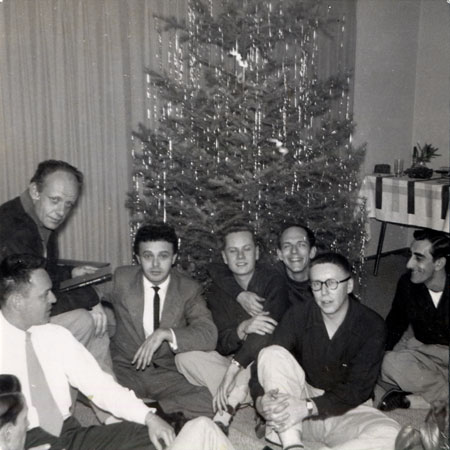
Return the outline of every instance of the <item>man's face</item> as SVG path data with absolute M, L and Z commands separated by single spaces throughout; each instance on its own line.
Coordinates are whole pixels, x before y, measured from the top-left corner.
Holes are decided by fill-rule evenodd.
M 411 282 L 416 284 L 421 283 L 426 283 L 432 280 L 432 279 L 435 274 L 436 264 L 430 252 L 432 246 L 431 242 L 426 239 L 424 240 L 414 240 L 410 248 L 411 255 L 407 263 L 407 267 L 411 272 Z
M 288 275 L 292 279 L 298 278 L 299 276 L 305 279 L 308 279 L 308 272 L 310 260 L 316 255 L 316 247 L 311 247 L 305 230 L 299 227 L 290 227 L 283 231 L 280 240 L 280 249 L 277 249 L 277 257 L 285 264 Z
M 76 203 L 79 193 L 79 186 L 75 177 L 70 173 L 63 171 L 57 171 L 50 174 L 45 178 L 41 191 L 39 191 L 36 183 L 30 183 L 30 194 L 33 202 L 36 215 L 44 226 L 51 230 L 57 229 L 64 221 Z
M 348 307 L 348 294 L 352 292 L 353 288 L 353 280 L 350 278 L 349 280 L 338 284 L 337 289 L 333 290 L 330 289 L 323 283 L 321 289 L 317 291 L 313 291 L 314 298 L 322 313 L 328 316 L 332 316 L 344 309 Z M 349 275 L 337 265 L 330 263 L 325 263 L 312 266 L 310 270 L 310 282 L 317 281 L 323 282 L 330 279 L 333 279 L 339 281 L 346 279 Z
M 253 273 L 255 269 L 255 264 L 259 257 L 259 251 L 254 242 L 252 233 L 248 231 L 230 232 L 225 238 L 225 247 L 222 253 L 223 260 L 233 274 L 240 276 L 249 275 Z
M 52 304 L 56 302 L 56 299 L 51 289 L 52 287 L 52 283 L 48 274 L 44 269 L 37 269 L 32 272 L 29 284 L 25 290 L 19 294 L 21 301 L 21 316 L 26 328 L 36 325 L 40 325 L 48 323 L 49 321 Z
M 174 252 L 172 243 L 165 241 L 150 241 L 146 242 L 140 242 L 139 247 L 139 253 L 136 257 L 143 270 L 145 277 L 156 286 L 164 282 L 170 274 L 172 266 L 175 262 L 177 256 Z

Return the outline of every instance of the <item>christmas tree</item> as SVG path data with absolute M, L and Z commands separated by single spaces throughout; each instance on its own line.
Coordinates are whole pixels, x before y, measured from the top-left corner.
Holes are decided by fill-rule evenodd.
M 232 0 L 223 2 L 220 11 L 213 11 L 212 4 L 194 0 L 188 2 L 188 19 L 159 18 L 166 32 L 172 32 L 176 43 L 173 47 L 171 72 L 147 71 L 152 93 L 158 98 L 158 126 L 150 127 L 141 124 L 133 136 L 139 144 L 134 150 L 134 190 L 129 193 L 128 207 L 132 217 L 132 231 L 145 220 L 165 220 L 175 227 L 180 238 L 179 263 L 200 281 L 206 279 L 206 265 L 220 256 L 217 246 L 217 233 L 231 222 L 244 219 L 253 225 L 269 254 L 275 254 L 277 232 L 284 221 L 304 222 L 316 232 L 319 248 L 341 251 L 353 261 L 361 261 L 365 237 L 363 216 L 358 205 L 359 171 L 364 151 L 351 146 L 352 121 L 348 109 L 348 73 L 340 73 L 324 78 L 320 76 L 317 61 L 317 36 L 327 34 L 334 19 L 327 16 L 325 7 L 316 1 L 284 0 L 280 1 Z

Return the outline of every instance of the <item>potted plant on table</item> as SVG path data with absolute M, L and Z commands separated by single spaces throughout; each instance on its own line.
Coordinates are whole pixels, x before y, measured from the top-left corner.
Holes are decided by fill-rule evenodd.
M 414 145 L 413 152 L 413 164 L 411 168 L 404 171 L 409 177 L 414 178 L 418 178 L 423 179 L 432 177 L 433 171 L 425 165 L 430 162 L 432 158 L 434 158 L 441 155 L 437 153 L 438 148 L 426 143 L 422 146 L 418 142 L 416 147 Z

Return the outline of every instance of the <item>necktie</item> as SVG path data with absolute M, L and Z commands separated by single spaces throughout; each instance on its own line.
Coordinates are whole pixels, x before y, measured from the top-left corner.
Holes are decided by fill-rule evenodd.
M 37 357 L 31 341 L 31 337 L 30 333 L 26 333 L 26 353 L 28 373 L 32 405 L 36 408 L 39 418 L 39 425 L 42 429 L 55 436 L 59 436 L 61 432 L 63 421 L 62 415 L 53 397 L 41 366 Z
M 155 331 L 159 328 L 160 322 L 159 324 L 160 310 L 160 297 L 158 293 L 158 292 L 160 288 L 156 286 L 152 286 L 152 287 L 155 291 L 153 302 L 153 308 L 154 316 L 153 314 L 154 322 L 154 331 Z

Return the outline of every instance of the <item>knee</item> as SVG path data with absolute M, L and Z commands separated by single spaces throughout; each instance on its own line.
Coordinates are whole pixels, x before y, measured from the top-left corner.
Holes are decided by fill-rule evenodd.
M 85 345 L 91 340 L 95 333 L 95 325 L 91 314 L 87 310 L 83 309 L 72 310 L 73 319 L 71 331 L 75 338 Z
M 267 363 L 276 366 L 276 361 L 280 359 L 280 358 L 285 360 L 287 357 L 291 357 L 290 352 L 283 347 L 276 345 L 272 345 L 262 349 L 259 353 L 258 358 L 258 365 L 263 365 Z
M 397 352 L 390 351 L 385 353 L 385 355 L 383 359 L 382 366 L 381 370 L 382 376 L 391 376 L 397 372 L 399 363 L 398 358 L 398 352 Z
M 195 361 L 199 359 L 202 352 L 198 351 L 188 351 L 190 352 L 185 352 L 176 354 L 175 357 L 175 364 L 179 372 L 182 373 L 187 370 L 193 365 L 191 364 L 195 364 Z

